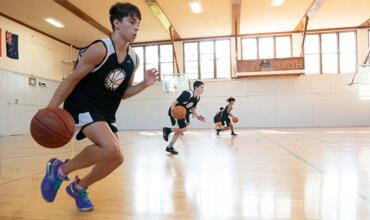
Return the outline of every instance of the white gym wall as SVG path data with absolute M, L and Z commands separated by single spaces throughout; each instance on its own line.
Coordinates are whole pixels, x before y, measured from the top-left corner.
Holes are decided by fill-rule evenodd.
M 233 112 L 240 120 L 236 127 L 248 128 L 253 127 L 301 127 L 324 126 L 353 126 L 370 125 L 370 102 L 358 98 L 356 85 L 349 87 L 353 74 L 325 74 L 321 75 L 310 75 L 283 77 L 266 77 L 231 80 L 204 80 L 206 89 L 197 108 L 199 112 L 207 118 L 207 123 L 201 123 L 195 119 L 191 119 L 191 128 L 211 128 L 214 115 L 220 106 L 226 106 L 226 97 L 233 96 L 237 99 Z M 47 104 L 60 81 L 67 67 L 62 61 L 70 59 L 70 47 L 40 34 L 0 16 L 0 23 L 3 24 L 2 31 L 7 30 L 20 34 L 19 43 L 20 59 L 16 61 L 10 59 L 3 55 L 0 60 L 0 135 L 29 134 L 29 123 L 34 113 Z M 165 94 L 162 90 L 162 85 L 158 83 L 137 96 L 122 102 L 117 114 L 117 123 L 120 129 L 158 129 L 169 124 L 167 113 L 169 106 L 176 99 L 176 94 Z M 361 61 L 368 47 L 368 29 L 363 29 L 357 30 L 358 60 Z M 48 82 L 48 87 L 29 87 L 27 78 L 32 74 L 39 80 Z M 292 34 L 293 56 L 300 54 L 301 34 Z M 180 66 L 182 70 L 182 42 L 176 42 L 176 50 Z M 231 55 L 233 61 L 235 56 L 235 41 L 231 38 Z M 232 62 L 232 71 L 235 75 L 235 62 Z M 2 51 L 5 51 L 5 44 L 2 44 Z M 77 51 L 73 51 L 74 57 Z

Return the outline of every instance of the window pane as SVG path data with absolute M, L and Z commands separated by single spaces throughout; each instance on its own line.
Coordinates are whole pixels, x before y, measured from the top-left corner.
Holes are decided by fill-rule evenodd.
M 147 46 L 145 47 L 145 51 L 146 57 L 145 55 L 146 70 L 153 68 L 159 69 L 158 68 L 158 45 L 154 45 L 152 46 Z
M 138 69 L 136 71 L 135 75 L 134 82 L 141 82 L 143 80 L 143 76 L 144 72 L 143 67 L 144 66 L 143 63 L 144 60 L 143 47 L 134 47 L 134 49 L 136 53 L 139 58 L 140 61 Z
M 305 65 L 305 73 L 307 74 L 311 74 L 320 73 L 320 55 L 316 54 L 318 55 L 305 55 L 304 59 Z
M 173 69 L 173 54 L 172 45 L 160 45 L 160 69 L 161 75 L 166 74 L 171 74 L 174 72 Z
M 252 59 L 257 59 L 257 42 L 256 38 L 244 38 L 246 39 L 242 39 L 242 58 L 243 60 Z
M 304 50 L 305 73 L 308 74 L 316 74 L 320 73 L 320 64 L 319 35 L 315 34 L 316 35 L 307 35 L 305 39 Z
M 208 54 L 212 53 L 213 55 L 214 49 L 214 42 L 212 41 L 202 41 L 204 42 L 200 42 L 200 54 Z
M 214 67 L 213 58 L 212 60 L 208 59 L 209 60 L 201 60 L 200 67 L 201 75 L 201 79 L 209 79 L 214 78 Z
M 341 53 L 340 56 L 340 72 L 343 73 L 352 73 L 356 72 L 356 53 Z
M 196 42 L 192 43 L 184 43 L 185 68 L 184 69 L 185 73 L 187 73 L 189 77 L 189 79 L 198 79 L 198 43 Z
M 356 70 L 356 37 L 355 32 L 342 32 L 344 33 L 339 33 L 339 41 L 340 61 L 340 72 L 343 73 L 354 73 Z
M 171 63 L 161 63 L 160 68 L 161 66 L 161 75 L 168 74 L 173 74 L 174 72 L 173 68 L 173 64 Z
M 338 53 L 337 44 L 337 36 L 336 32 L 331 34 L 322 34 L 321 36 L 321 40 L 322 60 L 322 72 L 325 73 L 338 73 L 338 56 L 337 51 Z
M 214 78 L 214 41 L 203 41 L 205 42 L 200 42 L 200 65 L 201 79 L 212 78 Z
M 321 45 L 322 53 L 336 53 L 337 51 L 337 34 L 335 33 L 331 34 L 322 34 L 321 37 Z
M 160 45 L 160 62 L 172 62 L 173 58 L 173 54 L 172 45 Z
M 339 33 L 339 42 L 340 52 L 354 52 L 356 51 L 356 47 L 355 32 L 347 32 L 343 33 Z
M 276 37 L 276 57 L 278 58 L 291 57 L 291 41 L 290 37 L 286 36 L 287 37 Z
M 305 39 L 304 52 L 306 54 L 318 54 L 320 53 L 319 46 L 319 35 L 307 35 Z
M 322 54 L 322 72 L 325 73 L 338 73 L 338 66 L 337 57 L 337 53 L 330 53 L 326 54 Z
M 195 41 L 195 43 L 185 43 L 184 45 L 185 61 L 197 61 L 198 59 L 198 45 Z
M 370 29 L 368 32 L 368 45 L 370 48 Z M 369 56 L 367 63 L 370 64 L 370 58 Z
M 187 73 L 189 77 L 189 79 L 198 79 L 198 62 L 192 61 L 188 61 L 186 62 L 185 63 L 185 73 Z
M 219 40 L 217 41 L 216 42 L 216 64 L 217 74 L 217 78 L 230 78 L 231 73 L 230 72 L 231 65 L 230 62 L 230 40 Z
M 274 56 L 274 44 L 273 37 L 263 37 L 258 39 L 259 41 L 259 57 L 260 59 L 267 58 L 273 58 Z

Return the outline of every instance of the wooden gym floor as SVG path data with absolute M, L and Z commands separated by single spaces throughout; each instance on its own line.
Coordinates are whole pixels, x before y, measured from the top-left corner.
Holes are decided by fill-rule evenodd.
M 346 127 L 342 128 L 256 129 L 237 129 L 239 137 L 231 137 L 227 131 L 216 138 L 209 130 L 196 130 L 192 129 L 179 139 L 175 147 L 179 150 L 179 156 L 169 156 L 164 152 L 165 144 L 159 131 L 120 131 L 120 144 L 125 156 L 125 163 L 109 176 L 89 188 L 89 196 L 95 206 L 94 211 L 85 213 L 77 211 L 74 202 L 65 192 L 66 183 L 63 183 L 54 202 L 49 204 L 43 200 L 40 193 L 40 184 L 44 175 L 46 162 L 54 156 L 63 160 L 71 157 L 86 145 L 88 141 L 78 142 L 74 141 L 59 149 L 48 149 L 37 146 L 29 135 L 0 137 L 0 219 L 195 219 L 342 219 L 347 220 L 370 219 L 370 127 Z M 77 171 L 80 176 L 84 176 L 88 170 Z M 77 172 L 69 175 L 72 180 Z

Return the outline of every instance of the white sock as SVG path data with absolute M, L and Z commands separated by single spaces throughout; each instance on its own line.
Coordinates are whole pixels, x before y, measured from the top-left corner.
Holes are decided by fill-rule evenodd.
M 58 172 L 59 176 L 61 179 L 65 179 L 66 177 L 67 176 L 63 173 L 61 168 L 57 169 L 60 170 Z

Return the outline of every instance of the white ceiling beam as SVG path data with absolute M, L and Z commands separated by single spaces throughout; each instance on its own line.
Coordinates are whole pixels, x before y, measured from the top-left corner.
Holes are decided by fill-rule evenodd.
M 169 19 L 156 0 L 145 0 L 145 1 L 153 13 L 160 22 L 169 33 L 170 31 L 170 27 L 172 27 L 172 28 L 174 39 L 180 39 L 181 37 L 176 30 L 174 26 L 170 21 Z
M 315 15 L 321 6 L 325 1 L 326 0 L 313 0 L 313 1 L 310 6 L 306 12 L 300 20 L 298 24 L 296 26 L 294 30 L 295 31 L 303 31 L 305 24 L 306 19 L 305 21 L 306 16 L 310 19 Z

